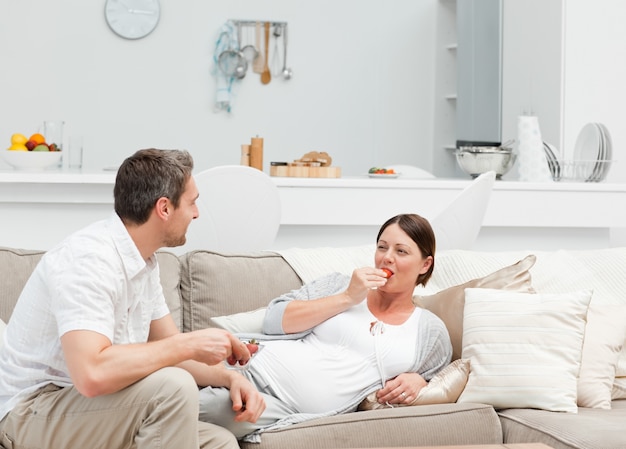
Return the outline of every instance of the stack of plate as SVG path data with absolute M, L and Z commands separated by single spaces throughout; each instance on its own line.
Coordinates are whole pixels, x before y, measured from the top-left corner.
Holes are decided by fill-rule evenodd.
M 543 142 L 543 146 L 546 157 L 548 164 L 553 180 L 560 180 L 561 176 L 561 166 L 556 155 L 557 150 L 554 146 L 546 142 Z
M 556 155 L 556 149 L 551 145 L 544 142 L 544 150 L 552 176 L 555 181 L 601 182 L 605 179 L 611 166 L 612 160 L 612 143 L 610 135 L 606 126 L 600 123 L 589 123 L 581 129 L 576 141 L 572 161 L 559 161 Z

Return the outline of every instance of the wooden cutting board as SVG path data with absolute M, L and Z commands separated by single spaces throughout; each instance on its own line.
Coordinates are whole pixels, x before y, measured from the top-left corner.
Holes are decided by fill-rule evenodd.
M 341 168 L 332 166 L 324 167 L 298 166 L 276 165 L 278 166 L 270 166 L 270 176 L 285 177 L 298 177 L 321 178 L 337 178 L 341 177 Z

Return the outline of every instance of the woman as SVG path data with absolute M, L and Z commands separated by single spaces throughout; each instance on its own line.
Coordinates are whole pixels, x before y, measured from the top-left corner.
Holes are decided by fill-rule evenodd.
M 200 396 L 200 419 L 227 427 L 239 438 L 248 435 L 247 441 L 254 441 L 259 431 L 318 417 L 353 411 L 370 392 L 377 391 L 378 402 L 391 405 L 411 402 L 432 377 L 450 362 L 452 347 L 443 321 L 428 311 L 414 306 L 412 299 L 415 286 L 428 282 L 434 267 L 435 235 L 427 220 L 416 214 L 403 214 L 389 219 L 379 230 L 373 267 L 358 268 L 349 276 L 333 273 L 273 300 L 267 309 L 264 325 L 265 340 L 262 349 L 243 373 L 256 385 L 264 396 L 267 408 L 257 422 L 235 422 L 227 391 L 209 387 L 202 390 Z

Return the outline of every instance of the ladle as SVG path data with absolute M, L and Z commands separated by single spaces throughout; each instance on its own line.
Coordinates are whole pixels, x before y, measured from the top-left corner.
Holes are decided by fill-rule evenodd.
M 271 79 L 271 75 L 268 63 L 269 44 L 270 28 L 270 23 L 265 21 L 265 56 L 264 67 L 263 71 L 261 75 L 261 81 L 264 85 L 270 83 Z
M 274 53 L 272 57 L 271 67 L 270 65 L 271 74 L 275 77 L 279 77 L 282 75 L 282 71 L 280 62 L 279 45 L 279 39 L 282 33 L 283 25 L 274 25 L 274 30 L 273 34 L 274 38 Z
M 292 70 L 291 68 L 287 68 L 287 26 L 286 24 L 282 26 L 284 27 L 283 34 L 284 53 L 283 58 L 283 64 L 282 75 L 285 80 L 287 80 L 291 79 L 292 75 Z

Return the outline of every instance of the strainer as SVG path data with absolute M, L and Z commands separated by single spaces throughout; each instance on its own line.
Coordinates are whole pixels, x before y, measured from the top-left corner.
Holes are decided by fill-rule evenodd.
M 218 66 L 221 71 L 228 76 L 242 79 L 245 75 L 248 67 L 248 63 L 243 53 L 239 49 L 239 43 L 236 41 L 234 42 L 230 40 L 230 36 L 225 36 L 229 39 L 228 44 L 228 49 L 221 52 L 218 58 Z M 240 37 L 241 31 L 241 25 L 238 23 L 238 34 Z
M 240 51 L 233 49 L 222 51 L 218 58 L 218 65 L 221 71 L 228 76 L 239 78 L 243 78 L 245 76 L 248 66 L 248 64 L 244 56 Z

